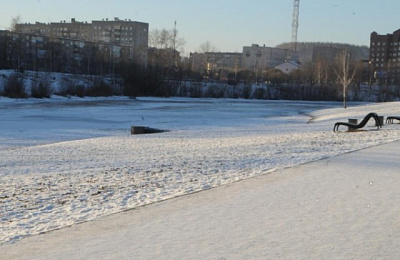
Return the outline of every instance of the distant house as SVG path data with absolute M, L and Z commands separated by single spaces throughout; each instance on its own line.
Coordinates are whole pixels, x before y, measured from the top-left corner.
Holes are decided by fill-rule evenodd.
M 280 64 L 274 67 L 274 68 L 279 70 L 288 75 L 292 73 L 292 72 L 297 70 L 301 67 L 300 66 L 299 62 L 295 61 L 287 61 L 285 62 Z

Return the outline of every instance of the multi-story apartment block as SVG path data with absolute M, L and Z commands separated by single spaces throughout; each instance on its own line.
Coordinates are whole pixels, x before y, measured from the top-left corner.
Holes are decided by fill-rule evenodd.
M 34 24 L 29 24 L 31 23 L 23 24 L 16 24 L 16 31 L 22 33 L 28 34 L 43 35 L 50 35 L 50 24 L 49 24 L 37 22 Z
M 128 46 L 119 45 L 107 43 L 96 43 L 78 39 L 53 37 L 28 33 L 5 31 L 0 31 L 0 69 L 36 70 L 45 71 L 64 72 L 94 74 L 114 74 L 118 65 L 124 62 L 129 63 L 131 60 L 132 47 Z
M 77 40 L 108 45 L 109 50 L 123 48 L 129 59 L 134 60 L 138 63 L 147 66 L 148 40 L 148 34 L 149 24 L 145 23 L 127 20 L 121 20 L 117 18 L 110 20 L 92 21 L 92 23 L 84 22 L 79 22 L 72 18 L 70 22 L 63 21 L 50 23 L 48 24 L 36 22 L 35 24 L 17 24 L 16 31 L 22 33 L 40 35 L 49 37 L 53 39 L 58 38 L 73 40 Z
M 79 22 L 72 18 L 70 23 L 63 21 L 57 23 L 55 22 L 48 25 L 49 29 L 49 33 L 45 34 L 47 36 L 55 38 L 61 38 L 76 39 L 88 41 L 91 41 L 90 37 L 91 29 L 91 24 L 90 24 L 86 22 Z M 24 28 L 24 25 L 17 25 L 17 31 L 18 29 L 19 28 Z
M 256 44 L 251 45 L 253 46 L 243 47 L 242 60 L 242 67 L 248 70 L 252 70 L 258 73 L 268 69 L 273 68 L 278 65 L 283 63 L 291 57 L 293 56 L 292 50 L 260 46 Z
M 121 20 L 115 17 L 114 21 L 103 20 L 101 21 L 92 21 L 91 34 L 91 41 L 96 42 L 100 42 L 130 47 L 129 55 L 133 58 L 139 59 L 141 63 L 147 63 L 148 53 L 148 35 L 149 25 L 145 23 L 127 20 Z
M 46 37 L 32 34 L 18 33 L 7 31 L 0 31 L 0 68 L 16 68 L 21 69 L 26 67 L 28 63 L 31 65 L 31 69 L 34 70 L 47 65 L 41 61 L 48 56 L 48 52 L 46 51 L 46 47 L 48 43 Z
M 92 21 L 91 35 L 92 39 L 90 40 L 97 42 L 101 42 L 114 43 L 124 45 L 139 45 L 148 44 L 148 29 L 149 27 L 147 23 L 144 23 L 132 21 L 122 20 L 116 18 L 112 21 L 105 20 L 99 21 Z
M 375 32 L 372 32 L 370 38 L 370 59 L 372 70 L 376 79 L 380 80 L 380 82 L 384 81 L 389 84 L 400 84 L 400 29 L 391 34 L 381 35 Z

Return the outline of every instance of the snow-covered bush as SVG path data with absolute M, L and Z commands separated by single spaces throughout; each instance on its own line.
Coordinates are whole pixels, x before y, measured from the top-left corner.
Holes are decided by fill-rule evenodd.
M 105 97 L 114 95 L 115 94 L 113 89 L 111 85 L 107 84 L 102 81 L 98 81 L 100 82 L 95 82 L 92 86 L 88 87 L 85 92 L 86 96 L 92 96 L 94 97 L 101 96 Z
M 62 96 L 76 96 L 81 97 L 85 96 L 85 87 L 84 85 L 69 78 L 61 78 L 58 92 L 55 94 Z
M 31 88 L 31 96 L 35 98 L 50 98 L 52 93 L 52 89 L 51 85 L 47 79 L 45 78 L 40 78 L 32 81 Z
M 7 97 L 14 98 L 25 98 L 28 96 L 26 92 L 23 76 L 18 73 L 13 73 L 15 74 L 11 74 L 6 83 L 2 94 Z

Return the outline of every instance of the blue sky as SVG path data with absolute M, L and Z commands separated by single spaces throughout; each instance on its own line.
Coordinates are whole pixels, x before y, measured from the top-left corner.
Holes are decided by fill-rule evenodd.
M 11 23 L 11 19 L 19 15 L 23 22 L 56 22 L 73 18 L 79 21 L 101 20 L 103 18 L 113 19 L 115 17 L 149 23 L 150 29 L 172 29 L 176 20 L 179 37 L 186 40 L 185 49 L 186 54 L 195 51 L 202 43 L 209 41 L 220 51 L 226 51 L 230 52 L 241 51 L 243 46 L 248 46 L 254 43 L 269 46 L 291 41 L 293 0 L 62 0 L 0 0 L 1 5 L 0 14 L 0 29 L 8 29 Z M 348 43 L 360 45 L 369 45 L 369 37 L 371 32 L 375 31 L 381 34 L 391 33 L 400 28 L 400 0 L 300 0 L 300 11 L 298 37 L 298 41 L 312 41 Z

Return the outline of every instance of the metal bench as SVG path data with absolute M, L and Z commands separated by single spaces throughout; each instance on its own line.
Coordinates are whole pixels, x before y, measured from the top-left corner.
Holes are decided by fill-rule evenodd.
M 340 130 L 339 129 L 339 128 L 341 125 L 346 126 L 350 129 L 354 130 L 362 128 L 366 125 L 368 121 L 372 118 L 374 119 L 376 124 L 375 124 L 378 128 L 378 129 L 382 127 L 382 124 L 380 119 L 377 113 L 372 112 L 365 116 L 363 120 L 358 124 L 349 122 L 339 122 L 335 123 L 333 131 L 335 132 Z

